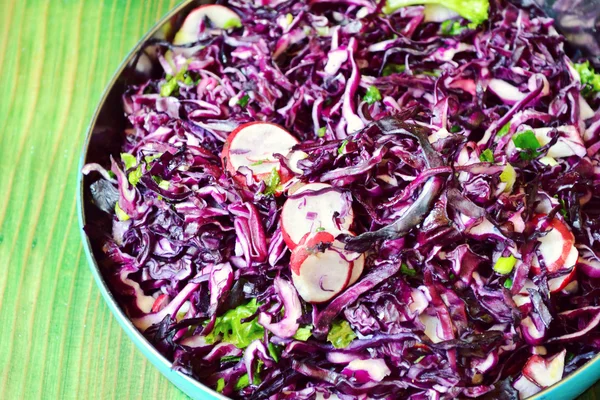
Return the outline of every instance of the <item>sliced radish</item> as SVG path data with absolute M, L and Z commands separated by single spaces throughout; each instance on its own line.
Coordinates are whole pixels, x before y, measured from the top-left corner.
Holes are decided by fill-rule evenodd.
M 355 259 L 352 263 L 352 273 L 349 281 L 349 285 L 351 285 L 358 281 L 358 280 L 362 274 L 363 270 L 364 270 L 365 258 L 364 254 L 360 254 L 357 259 Z
M 229 135 L 224 145 L 221 156 L 224 168 L 242 185 L 246 184 L 245 177 L 237 173 L 241 167 L 248 168 L 252 173 L 253 178 L 257 181 L 268 180 L 274 168 L 278 173 L 281 185 L 290 180 L 293 176 L 286 171 L 281 169 L 279 160 L 273 155 L 278 154 L 293 159 L 294 164 L 289 167 L 295 172 L 299 172 L 296 165 L 298 161 L 302 158 L 302 154 L 294 154 L 291 150 L 294 145 L 298 144 L 298 140 L 283 128 L 276 124 L 264 122 L 250 122 L 240 126 Z
M 518 379 L 514 381 L 513 386 L 519 393 L 519 399 L 526 399 L 536 394 L 541 391 L 541 388 L 534 383 L 529 380 L 525 375 L 521 375 Z
M 163 293 L 157 297 L 153 305 L 152 304 L 151 312 L 153 313 L 157 312 L 161 310 L 168 304 L 169 300 L 169 299 L 168 295 Z
M 563 275 L 548 280 L 549 289 L 551 293 L 556 293 L 561 291 L 567 287 L 574 280 L 576 276 L 576 270 L 574 267 L 571 271 Z
M 300 188 L 286 201 L 283 207 L 281 217 L 281 224 L 284 241 L 290 249 L 294 249 L 306 234 L 318 230 L 323 230 L 331 233 L 335 236 L 349 229 L 353 221 L 353 217 L 351 201 L 341 192 L 335 189 L 330 185 L 322 183 L 311 183 Z M 337 216 L 338 221 L 333 220 Z
M 324 247 L 331 244 L 335 241 L 334 236 L 326 232 L 317 232 L 316 234 L 308 235 L 302 243 L 293 250 L 290 261 L 293 283 L 300 296 L 306 301 L 312 303 L 320 303 L 328 301 L 345 289 L 349 282 L 352 275 L 352 261 L 348 261 L 340 251 Z
M 229 29 L 242 26 L 240 17 L 233 10 L 221 5 L 209 4 L 211 5 L 203 5 L 192 10 L 185 19 L 180 29 L 175 36 L 173 40 L 173 44 L 180 45 L 196 42 L 200 37 L 200 28 L 201 22 L 206 21 L 214 28 L 221 29 Z
M 528 316 L 521 321 L 521 331 L 526 342 L 531 345 L 538 345 L 542 343 L 545 339 L 546 331 L 545 327 L 541 324 L 537 326 L 532 318 Z
M 540 243 L 537 253 L 543 258 L 548 272 L 553 273 L 563 269 L 570 269 L 576 264 L 578 257 L 578 250 L 574 247 L 575 239 L 573 235 L 566 224 L 557 218 L 554 218 L 550 223 L 551 230 L 545 235 L 537 239 Z M 536 274 L 542 273 L 539 262 L 535 256 L 532 265 L 532 271 Z M 536 224 L 541 217 L 536 216 L 533 221 Z
M 379 382 L 391 373 L 391 371 L 385 362 L 385 360 L 380 358 L 373 359 L 367 359 L 363 360 L 359 359 L 351 361 L 343 370 L 342 373 L 347 376 L 354 378 L 359 383 L 365 383 L 371 381 Z
M 534 355 L 530 357 L 523 368 L 523 374 L 529 379 L 537 385 L 543 388 L 551 386 L 561 380 L 563 375 L 566 350 L 563 349 L 562 351 L 549 358 L 545 358 L 538 355 Z
M 530 313 L 532 306 L 531 299 L 527 290 L 528 289 L 537 289 L 537 285 L 534 284 L 531 280 L 527 279 L 524 283 L 523 287 L 521 288 L 520 292 L 512 297 L 514 302 L 518 306 L 519 310 L 525 314 Z

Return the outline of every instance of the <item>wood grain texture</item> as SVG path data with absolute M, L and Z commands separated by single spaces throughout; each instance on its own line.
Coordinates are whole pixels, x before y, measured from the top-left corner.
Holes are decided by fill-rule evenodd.
M 78 160 L 86 129 L 104 87 L 128 51 L 149 28 L 175 5 L 176 0 L 0 0 L 0 310 L 0 399 L 183 399 L 187 398 L 164 378 L 133 345 L 113 318 L 95 286 L 82 251 L 77 220 L 75 195 Z M 595 399 L 600 388 L 599 384 L 581 398 L 587 400 Z

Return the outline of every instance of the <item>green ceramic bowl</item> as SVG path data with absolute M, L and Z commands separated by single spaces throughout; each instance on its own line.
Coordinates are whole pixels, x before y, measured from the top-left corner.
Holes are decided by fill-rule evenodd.
M 132 50 L 113 76 L 101 98 L 88 129 L 80 160 L 79 172 L 86 163 L 95 162 L 109 166 L 109 154 L 119 154 L 120 145 L 119 136 L 126 124 L 121 108 L 121 95 L 126 82 L 136 78 L 132 72 L 138 63 L 138 55 L 144 44 L 153 39 L 161 39 L 176 27 L 193 7 L 201 3 L 201 1 L 187 0 L 170 12 L 151 29 Z M 82 229 L 87 221 L 105 218 L 90 202 L 88 178 L 79 173 L 77 193 L 78 216 L 85 253 L 95 280 L 110 310 L 130 338 L 141 351 L 160 371 L 170 381 L 191 398 L 200 400 L 225 399 L 227 398 L 199 382 L 179 372 L 172 370 L 170 361 L 157 351 L 134 326 L 114 298 L 100 271 L 96 258 L 99 250 Z M 600 354 L 576 371 L 561 381 L 530 398 L 532 400 L 573 400 L 600 378 Z

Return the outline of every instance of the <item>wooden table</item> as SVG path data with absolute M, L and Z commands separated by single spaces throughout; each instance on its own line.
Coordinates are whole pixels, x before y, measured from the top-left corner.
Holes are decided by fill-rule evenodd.
M 76 180 L 80 151 L 87 126 L 103 89 L 120 62 L 140 37 L 177 2 L 171 0 L 0 0 L 0 169 L 0 399 L 186 399 L 134 347 L 113 318 L 95 286 L 82 250 L 76 214 Z M 581 399 L 595 399 L 600 388 L 598 384 Z

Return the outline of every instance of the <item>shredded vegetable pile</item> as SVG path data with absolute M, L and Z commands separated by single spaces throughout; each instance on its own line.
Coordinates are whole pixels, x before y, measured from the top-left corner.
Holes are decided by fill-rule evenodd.
M 232 398 L 266 399 L 365 398 L 442 399 L 461 398 L 524 399 L 552 385 L 591 359 L 600 349 L 600 76 L 589 61 L 566 56 L 564 38 L 538 9 L 498 0 L 458 1 L 291 0 L 234 1 L 197 7 L 161 40 L 150 41 L 136 66 L 144 84 L 129 84 L 122 98 L 128 124 L 120 154 L 115 154 L 110 166 L 87 164 L 82 171 L 95 179 L 89 188 L 90 199 L 110 218 L 109 228 L 92 220 L 85 229 L 101 251 L 100 268 L 117 300 L 136 326 L 173 364 L 173 368 Z

